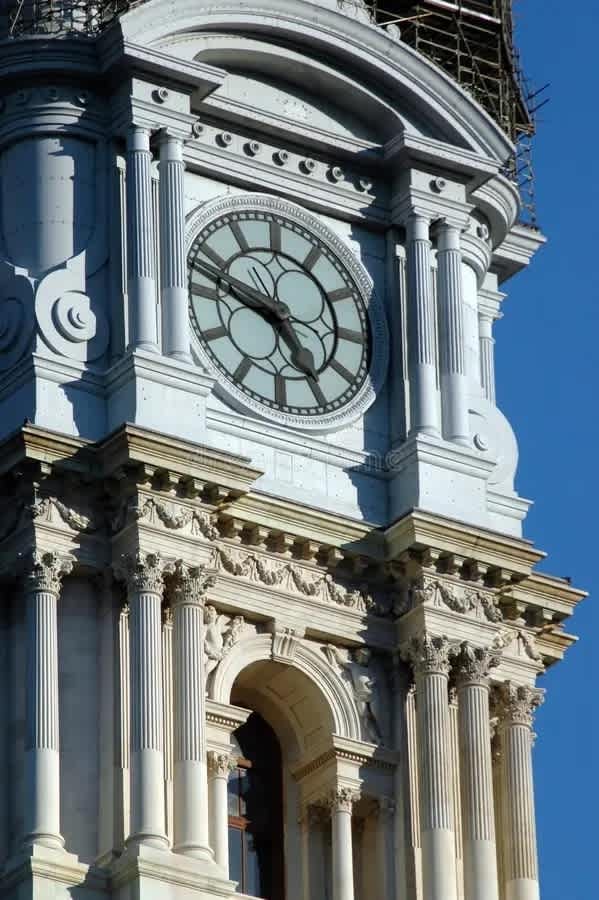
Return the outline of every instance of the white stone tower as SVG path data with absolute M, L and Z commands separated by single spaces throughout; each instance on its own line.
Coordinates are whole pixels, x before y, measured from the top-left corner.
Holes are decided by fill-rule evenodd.
M 532 131 L 513 67 L 510 0 L 395 2 L 283 0 L 4 0 L 0 5 L 0 557 L 3 592 L 0 652 L 0 882 L 6 896 L 20 900 L 211 900 L 240 896 L 279 900 L 539 900 L 532 775 L 532 719 L 543 693 L 536 680 L 572 643 L 562 624 L 583 594 L 533 569 L 543 555 L 521 536 L 527 502 L 514 491 L 517 441 L 495 401 L 492 326 L 500 314 L 503 282 L 526 265 L 544 238 L 523 219 L 528 209 L 513 179 L 514 141 Z

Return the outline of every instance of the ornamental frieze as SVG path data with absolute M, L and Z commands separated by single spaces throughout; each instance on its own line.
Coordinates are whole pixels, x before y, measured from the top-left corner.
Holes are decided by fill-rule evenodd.
M 123 529 L 126 525 L 136 522 L 146 522 L 153 526 L 161 526 L 168 530 L 179 531 L 188 528 L 191 534 L 197 536 L 201 535 L 209 540 L 214 540 L 219 537 L 219 533 L 213 522 L 213 518 L 211 514 L 204 510 L 170 502 L 159 501 L 153 498 L 142 499 L 140 503 L 134 496 L 122 502 L 111 521 L 111 531 L 115 533 Z
M 365 586 L 358 588 L 351 588 L 339 584 L 330 573 L 313 572 L 293 562 L 274 560 L 262 555 L 227 546 L 216 547 L 211 565 L 215 569 L 249 581 L 271 587 L 278 587 L 285 591 L 309 597 L 327 604 L 342 606 L 362 613 L 371 612 L 382 615 L 388 613 L 388 604 L 385 599 L 374 597 Z
M 492 592 L 483 590 L 468 583 L 462 584 L 443 580 L 426 575 L 422 575 L 409 588 L 396 598 L 394 607 L 396 615 L 400 616 L 420 605 L 426 605 L 438 608 L 446 608 L 454 612 L 497 623 L 503 621 L 503 615 Z

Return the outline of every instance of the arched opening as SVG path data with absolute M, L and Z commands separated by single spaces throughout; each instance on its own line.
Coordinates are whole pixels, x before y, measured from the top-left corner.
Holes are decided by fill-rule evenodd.
M 275 733 L 259 713 L 253 712 L 245 723 L 233 735 L 237 764 L 230 774 L 228 783 L 229 855 L 230 878 L 238 882 L 238 892 L 267 900 L 285 900 L 284 873 L 283 769 L 281 749 Z

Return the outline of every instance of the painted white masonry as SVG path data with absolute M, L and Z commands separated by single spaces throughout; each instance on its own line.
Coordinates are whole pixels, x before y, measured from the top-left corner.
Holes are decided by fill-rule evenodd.
M 374 28 L 363 4 L 304 0 L 146 0 L 87 40 L 62 40 L 57 32 L 0 37 L 0 575 L 5 598 L 0 634 L 0 700 L 7 719 L 0 738 L 0 888 L 23 900 L 201 900 L 233 900 L 241 891 L 229 878 L 228 773 L 238 763 L 235 732 L 256 711 L 269 723 L 280 746 L 285 871 L 284 900 L 539 900 L 531 747 L 537 675 L 561 658 L 573 639 L 562 628 L 583 593 L 533 569 L 542 555 L 520 536 L 527 503 L 514 492 L 517 442 L 496 401 L 492 323 L 501 316 L 501 283 L 525 266 L 544 238 L 518 225 L 519 192 L 501 172 L 512 148 L 505 134 L 456 83 L 403 42 L 397 30 Z M 230 207 L 287 212 L 330 249 L 329 264 L 350 271 L 369 313 L 373 344 L 368 378 L 357 402 L 310 427 L 240 403 L 219 373 L 207 372 L 189 326 L 187 252 L 207 214 Z M 326 266 L 308 240 L 305 260 Z M 231 228 L 231 255 L 244 249 Z

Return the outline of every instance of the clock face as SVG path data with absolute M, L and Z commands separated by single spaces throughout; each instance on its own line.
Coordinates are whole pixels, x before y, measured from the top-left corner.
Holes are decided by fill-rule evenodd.
M 266 210 L 252 208 L 223 213 L 203 227 L 192 242 L 188 259 L 190 311 L 192 325 L 208 366 L 252 403 L 295 418 L 324 416 L 344 408 L 362 389 L 369 373 L 371 342 L 368 312 L 358 286 L 347 268 L 329 246 L 296 219 Z

